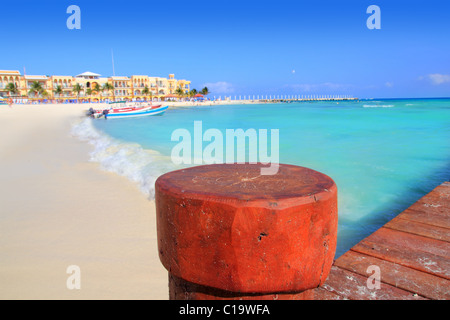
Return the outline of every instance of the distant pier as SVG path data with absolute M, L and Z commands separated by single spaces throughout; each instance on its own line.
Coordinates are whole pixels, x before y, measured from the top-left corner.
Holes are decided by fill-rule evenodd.
M 315 300 L 339 300 L 343 299 L 356 300 L 450 300 L 450 182 L 444 182 L 375 232 L 371 235 L 364 239 L 335 261 L 328 277 L 323 286 L 313 290 Z M 379 288 L 374 287 L 375 271 L 379 271 Z
M 346 95 L 241 95 L 239 96 L 214 96 L 209 98 L 215 101 L 228 101 L 234 103 L 280 103 L 301 102 L 324 101 L 357 101 L 360 99 L 355 97 Z

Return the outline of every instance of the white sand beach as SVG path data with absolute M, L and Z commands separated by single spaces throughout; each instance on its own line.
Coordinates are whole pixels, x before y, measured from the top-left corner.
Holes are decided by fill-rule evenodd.
M 168 299 L 168 277 L 158 258 L 154 202 L 147 199 L 133 183 L 123 177 L 101 170 L 97 163 L 89 162 L 89 154 L 91 146 L 72 137 L 70 133 L 71 123 L 82 116 L 88 105 L 18 105 L 0 106 L 0 299 Z M 66 271 L 70 265 L 79 266 L 81 272 L 80 283 L 82 288 L 69 290 L 66 283 L 70 275 Z

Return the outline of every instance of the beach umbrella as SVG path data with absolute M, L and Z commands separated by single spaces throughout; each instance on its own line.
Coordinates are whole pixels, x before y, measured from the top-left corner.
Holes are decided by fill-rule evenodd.
M 200 94 L 196 94 L 195 96 L 194 94 L 194 98 L 196 98 L 198 100 L 204 100 L 204 95 Z

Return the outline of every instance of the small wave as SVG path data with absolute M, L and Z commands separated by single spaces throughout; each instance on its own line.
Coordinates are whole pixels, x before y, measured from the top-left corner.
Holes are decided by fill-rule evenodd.
M 394 105 L 363 105 L 364 108 L 390 108 L 395 107 Z
M 92 145 L 94 149 L 90 154 L 90 161 L 98 162 L 104 170 L 116 173 L 127 178 L 137 184 L 142 192 L 151 199 L 154 199 L 154 185 L 157 178 L 164 173 L 177 169 L 168 156 L 162 156 L 159 152 L 152 150 L 144 149 L 138 144 L 120 142 L 96 130 L 92 123 L 92 119 L 88 118 L 73 125 L 71 132 L 75 137 Z

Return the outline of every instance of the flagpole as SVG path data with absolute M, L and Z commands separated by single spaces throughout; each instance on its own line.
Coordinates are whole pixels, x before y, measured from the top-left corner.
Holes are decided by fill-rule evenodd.
M 115 76 L 114 62 L 113 51 L 111 48 L 112 63 L 113 72 L 113 76 Z

